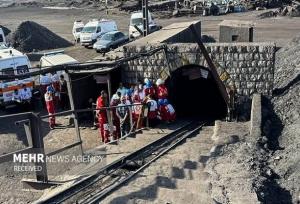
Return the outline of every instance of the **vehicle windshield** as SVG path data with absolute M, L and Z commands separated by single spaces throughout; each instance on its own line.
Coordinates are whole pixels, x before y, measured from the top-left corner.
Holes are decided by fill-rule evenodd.
M 4 43 L 0 43 L 0 49 L 7 49 L 7 47 Z
M 94 26 L 90 27 L 84 27 L 81 32 L 84 33 L 94 33 L 96 31 L 96 27 Z
M 131 19 L 131 24 L 134 25 L 142 25 L 143 23 L 143 19 L 141 18 L 133 18 L 135 19 Z
M 24 74 L 29 72 L 29 69 L 27 65 L 22 65 L 24 66 L 18 66 L 17 69 L 17 74 Z
M 12 68 L 4 68 L 6 69 L 2 69 L 1 72 L 2 75 L 14 75 L 14 69 Z
M 101 40 L 103 40 L 112 41 L 114 37 L 114 35 L 112 34 L 106 34 L 102 36 Z
M 81 32 L 83 29 L 83 27 L 78 27 L 80 28 L 76 28 L 76 32 Z

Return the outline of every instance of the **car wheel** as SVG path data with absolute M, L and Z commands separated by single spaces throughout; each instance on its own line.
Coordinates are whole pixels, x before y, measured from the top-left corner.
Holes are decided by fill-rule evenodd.
M 96 50 L 97 53 L 100 53 L 100 50 Z

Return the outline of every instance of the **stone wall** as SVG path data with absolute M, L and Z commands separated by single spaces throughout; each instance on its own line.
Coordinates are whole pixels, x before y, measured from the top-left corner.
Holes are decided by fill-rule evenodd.
M 237 94 L 245 96 L 250 96 L 256 92 L 266 95 L 271 95 L 273 87 L 275 51 L 275 43 L 207 43 L 205 45 L 210 56 L 218 68 L 218 73 L 221 74 L 220 66 L 229 73 L 233 80 L 237 89 Z M 207 64 L 197 45 L 198 44 L 167 44 L 167 51 L 160 51 L 149 57 L 140 58 L 129 62 L 127 66 L 123 68 L 123 81 L 129 83 L 134 83 L 147 77 L 153 80 L 159 78 L 163 70 L 169 67 L 170 70 L 173 71 L 185 65 L 194 64 L 207 67 Z M 154 45 L 144 45 L 124 46 L 124 56 L 126 57 L 143 52 L 148 51 L 161 45 L 161 44 Z

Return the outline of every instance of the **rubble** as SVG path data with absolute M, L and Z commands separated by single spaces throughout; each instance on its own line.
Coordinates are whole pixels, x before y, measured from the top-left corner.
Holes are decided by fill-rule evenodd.
M 299 177 L 300 167 L 300 152 L 299 148 L 300 142 L 300 99 L 299 101 L 300 93 L 300 61 L 299 57 L 300 51 L 300 36 L 297 36 L 290 42 L 276 53 L 275 76 L 275 89 L 273 93 L 273 97 L 271 102 L 271 106 L 274 112 L 270 116 L 269 118 L 272 122 L 271 127 L 267 133 L 270 141 L 270 146 L 275 152 L 269 160 L 270 166 L 277 177 L 276 182 L 272 179 L 270 182 L 277 183 L 277 187 L 285 190 L 280 194 L 292 203 L 297 203 L 299 198 L 297 198 L 299 191 L 300 181 Z M 270 193 L 276 193 L 276 188 L 274 188 Z
M 23 52 L 28 52 L 60 48 L 67 47 L 72 45 L 70 42 L 57 35 L 45 27 L 31 21 L 27 21 L 22 23 L 21 23 L 16 30 L 12 35 L 12 45 L 17 49 Z

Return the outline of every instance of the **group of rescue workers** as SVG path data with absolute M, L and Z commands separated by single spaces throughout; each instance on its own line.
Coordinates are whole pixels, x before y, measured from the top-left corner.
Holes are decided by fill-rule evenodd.
M 141 81 L 138 85 L 128 88 L 124 87 L 122 83 L 120 83 L 119 87 L 108 103 L 108 97 L 106 91 L 101 91 L 101 94 L 98 98 L 96 104 L 98 123 L 102 140 L 105 143 L 110 142 L 110 134 L 112 131 L 113 139 L 115 140 L 130 133 L 134 129 L 139 129 L 145 124 L 145 120 L 149 122 L 149 126 L 152 127 L 156 125 L 160 121 L 171 122 L 175 120 L 176 116 L 174 108 L 168 101 L 168 91 L 162 79 L 158 79 L 154 85 L 150 80 L 146 78 L 143 84 Z M 109 119 L 110 115 L 107 106 L 112 112 L 113 129 L 109 127 Z
M 114 93 L 110 101 L 106 92 L 102 90 L 100 95 L 97 99 L 96 104 L 96 116 L 102 141 L 106 143 L 110 141 L 110 135 L 115 140 L 123 136 L 128 134 L 135 129 L 138 129 L 142 127 L 147 123 L 151 127 L 155 126 L 159 121 L 171 122 L 175 120 L 176 116 L 174 108 L 168 101 L 168 91 L 162 79 L 158 79 L 155 84 L 146 78 L 143 84 L 141 81 L 140 83 L 127 89 L 121 82 L 115 94 Z M 58 76 L 55 72 L 54 74 L 42 75 L 40 77 L 40 93 L 45 103 L 47 111 L 49 115 L 49 125 L 52 130 L 57 125 L 55 121 L 55 113 L 59 106 L 61 110 L 66 110 L 68 107 L 68 94 L 67 83 L 63 75 Z M 13 95 L 13 101 L 31 104 L 32 93 L 30 89 L 23 85 L 21 91 L 16 90 Z M 109 120 L 112 115 L 111 120 L 113 124 L 113 128 L 109 126 Z

